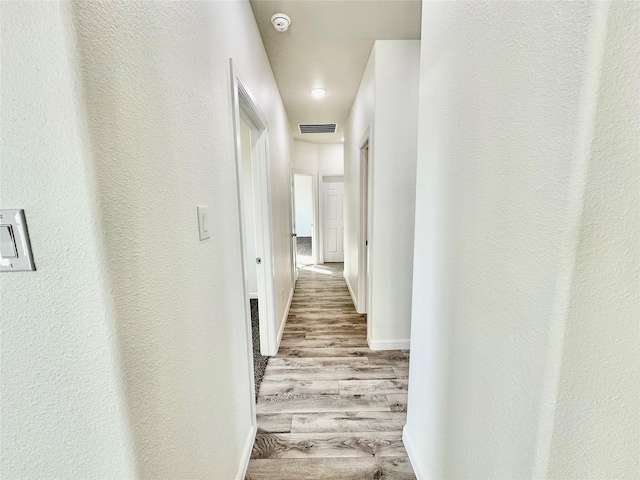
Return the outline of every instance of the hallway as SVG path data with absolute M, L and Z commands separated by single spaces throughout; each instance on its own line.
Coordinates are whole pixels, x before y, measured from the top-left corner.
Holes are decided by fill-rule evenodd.
M 368 348 L 366 338 L 366 316 L 356 313 L 342 275 L 343 263 L 307 267 L 301 269 L 278 355 L 270 358 L 258 397 L 258 431 L 246 477 L 252 480 L 285 479 L 415 479 L 402 442 L 402 430 L 406 417 L 408 351 L 373 351 Z

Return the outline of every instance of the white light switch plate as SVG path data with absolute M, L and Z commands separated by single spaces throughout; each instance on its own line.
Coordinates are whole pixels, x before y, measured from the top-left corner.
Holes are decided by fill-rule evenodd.
M 0 233 L 2 236 L 0 244 L 0 271 L 31 271 L 35 270 L 27 228 L 23 209 L 2 209 L 0 212 Z
M 197 209 L 198 217 L 199 235 L 200 241 L 210 238 L 210 234 L 209 230 L 210 220 L 208 217 L 208 206 L 198 206 Z

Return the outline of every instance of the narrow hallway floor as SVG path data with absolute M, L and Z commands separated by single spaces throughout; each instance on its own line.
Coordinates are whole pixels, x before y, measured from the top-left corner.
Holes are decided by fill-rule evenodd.
M 416 479 L 401 439 L 406 413 L 409 351 L 373 351 L 368 348 L 366 340 L 366 316 L 356 312 L 342 274 L 343 264 L 325 264 L 301 269 L 278 355 L 269 359 L 257 401 L 258 431 L 246 477 L 250 480 L 325 479 L 363 480 L 368 479 Z

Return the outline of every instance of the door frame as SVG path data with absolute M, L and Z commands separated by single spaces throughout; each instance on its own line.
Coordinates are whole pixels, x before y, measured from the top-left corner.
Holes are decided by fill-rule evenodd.
M 312 233 L 312 259 L 315 265 L 316 264 L 320 263 L 318 254 L 319 250 L 318 227 L 318 187 L 317 185 L 318 177 L 317 173 L 309 170 L 294 169 L 294 180 L 296 175 L 310 176 L 312 180 L 312 216 L 313 220 Z M 294 209 L 295 207 L 295 196 L 294 198 Z M 296 258 L 297 260 L 297 252 L 295 252 Z M 295 209 L 294 211 L 294 217 L 295 215 Z
M 290 191 L 291 214 L 291 270 L 292 284 L 295 291 L 295 288 L 298 277 L 297 264 L 297 238 L 295 218 L 295 176 L 294 167 L 290 164 L 290 185 L 291 193 Z
M 367 330 L 368 338 L 371 338 L 372 319 L 371 298 L 372 282 L 371 267 L 373 255 L 372 232 L 372 215 L 373 207 L 371 199 L 373 172 L 373 156 L 371 127 L 368 127 L 358 144 L 360 153 L 359 206 L 359 225 L 357 238 L 358 244 L 358 292 L 357 313 L 367 314 Z
M 334 176 L 343 178 L 343 189 L 344 187 L 344 172 L 339 173 L 321 172 L 318 175 L 318 187 L 319 209 L 319 218 L 318 223 L 320 235 L 319 235 L 320 239 L 318 243 L 319 250 L 318 263 L 324 264 L 324 178 Z M 343 211 L 343 222 L 344 220 L 344 209 Z M 343 247 L 344 245 L 344 237 L 343 239 Z
M 252 167 L 254 182 L 254 203 L 256 254 L 263 261 L 257 268 L 259 305 L 260 349 L 262 355 L 272 356 L 277 353 L 278 343 L 278 334 L 276 326 L 273 241 L 272 222 L 272 203 L 270 187 L 270 174 L 268 128 L 267 122 L 254 97 L 231 59 L 230 60 L 232 99 L 233 131 L 235 143 L 236 173 L 240 230 L 240 241 L 242 252 L 243 294 L 245 301 L 245 323 L 247 330 L 247 336 L 252 394 L 255 398 L 250 304 L 246 284 L 249 263 L 252 259 L 246 259 L 245 228 L 245 214 L 243 206 L 242 155 L 240 123 L 241 112 L 251 123 L 252 134 L 257 132 L 258 138 L 252 144 Z

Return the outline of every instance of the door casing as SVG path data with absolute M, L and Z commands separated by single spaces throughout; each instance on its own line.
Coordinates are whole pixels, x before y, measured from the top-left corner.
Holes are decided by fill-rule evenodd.
M 263 355 L 272 356 L 277 353 L 278 343 L 278 332 L 276 326 L 273 241 L 272 222 L 272 205 L 270 187 L 269 146 L 267 122 L 258 105 L 232 61 L 230 59 L 232 94 L 233 126 L 234 130 L 237 179 L 238 203 L 240 223 L 240 242 L 242 246 L 242 264 L 245 305 L 245 313 L 249 346 L 250 364 L 253 365 L 252 350 L 251 318 L 246 281 L 249 264 L 256 265 L 256 259 L 248 259 L 245 245 L 245 213 L 243 207 L 242 154 L 240 124 L 241 115 L 251 128 L 252 134 L 252 150 L 251 154 L 254 185 L 254 203 L 255 225 L 256 257 L 261 259 L 261 263 L 257 264 L 260 337 L 260 350 Z M 251 384 L 254 391 L 253 378 Z
M 358 296 L 357 309 L 358 313 L 367 313 L 367 321 L 368 338 L 371 338 L 371 319 L 373 314 L 370 301 L 371 297 L 372 283 L 371 266 L 373 257 L 372 230 L 372 181 L 373 177 L 372 152 L 372 141 L 371 126 L 365 132 L 359 143 L 360 147 L 360 215 L 357 239 L 358 243 Z

